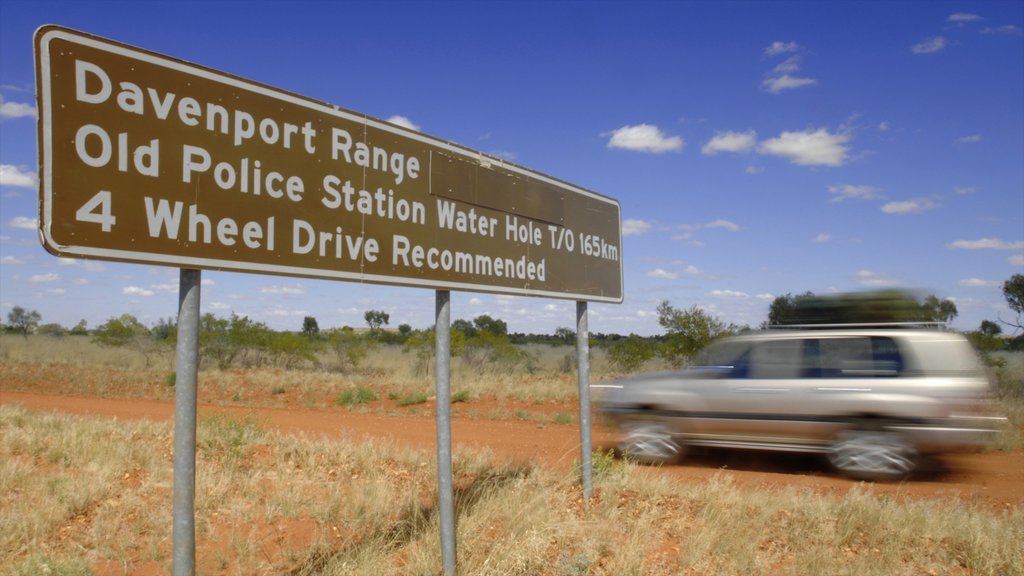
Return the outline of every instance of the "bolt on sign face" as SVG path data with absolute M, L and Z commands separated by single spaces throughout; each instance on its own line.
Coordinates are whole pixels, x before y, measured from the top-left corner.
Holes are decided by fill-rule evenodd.
M 61 27 L 46 26 L 35 34 L 40 162 L 40 237 L 45 248 L 54 255 L 362 282 L 610 302 L 623 301 L 620 209 L 617 201 L 502 160 L 389 123 L 200 66 Z

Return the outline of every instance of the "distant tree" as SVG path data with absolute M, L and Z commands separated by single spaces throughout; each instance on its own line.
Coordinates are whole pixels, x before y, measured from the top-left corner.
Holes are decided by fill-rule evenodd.
M 979 332 L 987 336 L 999 336 L 1002 332 L 1002 328 L 996 323 L 989 320 L 983 320 L 980 325 Z
M 569 328 L 560 327 L 555 330 L 554 337 L 557 340 L 562 342 L 566 344 L 572 345 L 575 341 L 576 337 L 576 332 Z
M 390 319 L 390 315 L 387 312 L 375 310 L 365 311 L 364 318 L 371 331 L 374 332 L 378 331 L 381 327 L 388 324 Z
M 658 305 L 659 324 L 667 331 L 662 345 L 661 354 L 672 366 L 679 367 L 685 365 L 693 356 L 717 338 L 738 332 L 739 327 L 728 325 L 696 306 L 683 310 L 675 309 L 667 300 Z
M 68 334 L 68 330 L 58 323 L 42 324 L 37 328 L 36 333 L 42 335 L 59 338 L 66 336 Z
M 471 338 L 477 336 L 477 329 L 470 320 L 458 319 L 453 321 L 451 327 L 453 331 L 458 331 L 466 337 Z
M 934 295 L 928 295 L 920 306 L 919 321 L 928 322 L 940 322 L 948 324 L 954 320 L 958 314 L 957 307 L 953 301 L 946 299 L 941 300 Z
M 1014 274 L 1011 278 L 1005 281 L 1002 288 L 1004 296 L 1010 309 L 1018 315 L 1015 321 L 1007 321 L 1001 320 L 1003 323 L 1016 329 L 1024 329 L 1024 302 L 1024 274 Z
M 347 325 L 339 329 L 332 329 L 327 334 L 327 340 L 331 350 L 335 353 L 339 369 L 343 372 L 350 370 L 358 370 L 376 343 L 375 341 L 362 337 L 352 328 Z
M 28 335 L 34 332 L 38 327 L 41 320 L 41 315 L 37 310 L 27 311 L 23 308 L 19 306 L 14 306 L 7 316 L 9 329 L 17 333 L 21 333 L 26 340 Z
M 617 341 L 609 346 L 607 355 L 610 363 L 615 367 L 627 373 L 636 371 L 646 362 L 655 356 L 656 347 L 645 338 L 632 334 L 628 337 Z
M 88 332 L 87 324 L 86 320 L 82 319 L 79 323 L 74 326 L 70 331 L 70 334 L 75 336 L 82 335 L 88 335 L 89 331 Z
M 156 340 L 170 343 L 176 341 L 177 337 L 177 322 L 175 318 L 172 317 L 160 318 L 151 330 L 152 335 Z
M 399 325 L 398 330 L 403 337 L 407 337 L 412 333 L 412 326 L 406 323 L 402 323 L 404 324 Z
M 499 319 L 495 319 L 487 315 L 482 315 L 477 317 L 472 321 L 477 330 L 500 336 L 506 336 L 508 333 L 507 323 Z
M 303 322 L 302 332 L 307 338 L 314 339 L 318 337 L 320 333 L 320 331 L 317 320 L 311 316 L 305 316 Z
M 150 357 L 159 347 L 159 343 L 153 336 L 149 329 L 131 314 L 124 314 L 119 317 L 111 318 L 93 331 L 93 341 L 103 346 L 118 347 L 126 347 L 135 351 L 143 356 L 147 369 L 150 363 Z
M 981 322 L 978 330 L 965 333 L 966 337 L 977 350 L 992 364 L 992 358 L 988 356 L 989 353 L 1001 350 L 1006 347 L 1006 341 L 1000 337 L 1002 330 L 1000 326 L 994 322 L 987 320 Z

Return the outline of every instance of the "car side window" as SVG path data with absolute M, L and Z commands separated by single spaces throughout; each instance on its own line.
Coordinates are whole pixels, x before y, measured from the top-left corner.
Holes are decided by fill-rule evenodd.
M 758 379 L 781 379 L 801 377 L 804 371 L 803 360 L 804 339 L 792 339 L 788 340 L 776 340 L 760 342 L 755 345 L 752 351 L 748 377 Z
M 895 343 L 892 339 L 884 337 L 843 337 L 839 338 L 821 338 L 817 345 L 819 369 L 816 376 L 823 378 L 854 378 L 891 377 L 899 374 L 902 369 L 902 359 Z

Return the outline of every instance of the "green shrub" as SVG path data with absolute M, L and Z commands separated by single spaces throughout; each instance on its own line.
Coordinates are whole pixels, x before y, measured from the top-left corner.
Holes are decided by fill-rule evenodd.
M 346 406 L 352 406 L 369 403 L 378 399 L 378 395 L 372 389 L 365 387 L 357 387 L 359 388 L 342 391 L 335 399 L 336 404 Z

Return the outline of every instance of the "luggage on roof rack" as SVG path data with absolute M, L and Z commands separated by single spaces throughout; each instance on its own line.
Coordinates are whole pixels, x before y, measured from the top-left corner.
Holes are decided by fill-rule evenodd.
M 768 326 L 768 330 L 782 330 L 786 329 L 795 330 L 836 329 L 868 329 L 877 328 L 908 329 L 917 329 L 930 328 L 941 329 L 946 327 L 946 323 L 933 321 L 931 322 L 870 322 L 848 323 L 815 323 L 793 324 L 781 324 Z

